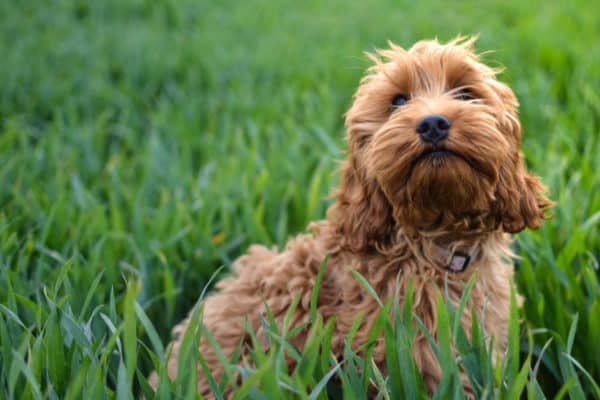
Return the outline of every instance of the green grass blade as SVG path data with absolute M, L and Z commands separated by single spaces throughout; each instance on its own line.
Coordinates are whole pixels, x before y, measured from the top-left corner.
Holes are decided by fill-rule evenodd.
M 324 272 L 327 266 L 329 259 L 329 255 L 327 255 L 322 263 L 314 283 L 311 295 L 310 304 L 310 318 L 313 322 L 316 318 L 316 314 L 318 299 L 318 294 L 321 284 L 323 278 Z
M 353 269 L 352 274 L 353 276 L 368 293 L 376 300 L 380 307 L 383 307 L 383 304 L 377 293 L 372 287 L 369 283 L 358 271 L 354 270 Z

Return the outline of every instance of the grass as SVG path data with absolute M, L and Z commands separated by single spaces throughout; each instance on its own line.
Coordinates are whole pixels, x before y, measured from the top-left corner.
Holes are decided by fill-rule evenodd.
M 67 0 L 44 4 L 27 0 L 0 4 L 0 210 L 0 398 L 130 398 L 150 394 L 144 377 L 154 368 L 161 370 L 170 329 L 193 306 L 212 273 L 221 265 L 226 266 L 252 242 L 283 244 L 289 235 L 301 231 L 309 221 L 323 217 L 327 194 L 336 181 L 336 159 L 343 157 L 343 113 L 367 63 L 361 52 L 385 45 L 387 38 L 406 46 L 423 37 L 451 38 L 459 33 L 480 33 L 479 49 L 495 49 L 484 60 L 508 68 L 501 77 L 513 87 L 521 101 L 525 153 L 529 167 L 543 177 L 558 204 L 554 216 L 540 231 L 519 234 L 514 248 L 520 255 L 515 288 L 525 299 L 522 309 L 513 308 L 507 360 L 494 366 L 479 331 L 470 344 L 453 322 L 463 310 L 452 310 L 440 299 L 439 357 L 446 373 L 437 398 L 462 397 L 455 362 L 448 343 L 457 344 L 460 365 L 475 383 L 479 398 L 600 398 L 600 289 L 598 266 L 600 255 L 600 115 L 599 10 L 594 4 L 578 0 L 565 4 L 488 2 L 475 4 L 329 1 L 232 2 L 113 0 L 94 2 Z M 363 398 L 368 386 L 382 399 L 423 397 L 422 384 L 407 352 L 419 321 L 396 309 L 393 320 L 381 318 L 372 335 L 382 331 L 387 344 L 388 378 L 371 365 L 369 348 L 356 355 L 348 348 L 343 361 L 329 358 L 330 324 L 314 314 L 308 348 L 301 354 L 286 346 L 290 327 L 276 327 L 266 320 L 272 346 L 268 353 L 258 344 L 253 354 L 256 368 L 240 370 L 246 381 L 236 389 L 237 398 Z M 157 398 L 194 398 L 194 370 L 202 356 L 191 350 L 175 383 L 160 387 Z M 282 361 L 286 352 L 297 359 L 299 367 L 289 372 Z M 202 326 L 184 341 L 193 350 Z M 213 382 L 218 392 L 236 381 Z

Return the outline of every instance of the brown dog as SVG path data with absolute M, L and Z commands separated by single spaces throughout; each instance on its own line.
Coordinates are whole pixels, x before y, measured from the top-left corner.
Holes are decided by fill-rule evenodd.
M 476 281 L 471 293 L 471 305 L 480 311 L 487 298 L 485 325 L 486 335 L 494 335 L 499 352 L 503 350 L 506 340 L 513 266 L 505 260 L 511 257 L 509 234 L 538 227 L 551 203 L 544 195 L 545 189 L 538 179 L 526 172 L 520 149 L 521 129 L 517 114 L 518 103 L 510 88 L 496 79 L 497 70 L 482 64 L 472 48 L 474 39 L 459 38 L 447 44 L 431 41 L 420 41 L 407 51 L 395 45 L 369 56 L 375 62 L 362 81 L 346 117 L 348 156 L 341 169 L 341 182 L 325 220 L 310 224 L 312 233 L 296 236 L 282 252 L 256 244 L 233 264 L 236 275 L 220 282 L 218 291 L 205 299 L 203 322 L 229 357 L 245 334 L 244 319 L 262 335 L 259 313 L 264 311 L 263 297 L 278 321 L 282 319 L 295 297 L 301 296 L 300 303 L 293 316 L 293 324 L 308 321 L 311 294 L 317 273 L 326 255 L 330 257 L 319 292 L 318 309 L 324 318 L 337 317 L 331 351 L 341 357 L 344 339 L 358 313 L 366 315 L 353 345 L 359 346 L 367 342 L 369 330 L 380 306 L 351 275 L 354 269 L 366 278 L 382 300 L 394 299 L 396 278 L 400 270 L 399 297 L 402 303 L 409 280 L 414 284 L 414 311 L 436 337 L 436 298 L 446 276 L 451 301 L 459 302 L 466 281 L 476 272 Z M 424 336 L 417 336 L 413 351 L 419 369 L 429 390 L 433 392 L 441 378 L 441 368 Z M 179 337 L 173 344 L 168 373 L 173 378 L 177 373 L 180 341 L 188 320 L 174 328 Z M 221 377 L 223 368 L 207 342 L 202 341 L 200 348 L 215 378 Z M 384 344 L 380 341 L 374 352 L 375 361 L 384 369 Z M 199 393 L 210 396 L 208 384 L 200 372 Z M 463 326 L 470 332 L 471 313 L 467 312 L 462 315 Z M 300 332 L 292 342 L 302 348 L 306 332 Z

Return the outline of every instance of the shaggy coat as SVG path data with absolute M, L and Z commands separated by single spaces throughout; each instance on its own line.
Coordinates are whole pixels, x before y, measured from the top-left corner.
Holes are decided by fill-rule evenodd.
M 341 168 L 340 184 L 325 220 L 309 224 L 309 233 L 292 238 L 282 251 L 255 245 L 233 263 L 234 275 L 218 283 L 218 290 L 204 300 L 203 322 L 229 357 L 245 335 L 244 320 L 261 335 L 260 313 L 264 311 L 263 298 L 279 323 L 297 295 L 301 299 L 292 319 L 293 326 L 309 320 L 311 295 L 318 272 L 326 255 L 330 257 L 319 292 L 317 308 L 325 319 L 336 317 L 331 351 L 341 359 L 344 340 L 358 313 L 365 314 L 353 344 L 355 348 L 364 344 L 380 308 L 378 304 L 352 276 L 353 269 L 364 276 L 384 302 L 397 294 L 402 304 L 410 280 L 414 286 L 413 310 L 436 337 L 436 299 L 446 279 L 451 302 L 458 303 L 467 280 L 476 273 L 476 280 L 471 295 L 471 306 L 480 312 L 486 302 L 485 332 L 493 336 L 498 350 L 503 352 L 506 342 L 512 274 L 510 234 L 539 226 L 551 204 L 539 179 L 526 172 L 520 148 L 521 129 L 517 114 L 518 103 L 510 88 L 496 79 L 498 71 L 481 63 L 472 48 L 474 39 L 459 38 L 447 44 L 431 41 L 420 41 L 407 51 L 390 43 L 390 48 L 369 55 L 374 64 L 362 80 L 346 117 L 348 155 Z M 415 339 L 413 353 L 427 388 L 433 393 L 441 378 L 440 365 L 422 334 Z M 433 145 L 424 141 L 416 131 L 417 124 L 427 115 L 443 115 L 451 124 L 447 139 Z M 176 377 L 180 342 L 188 320 L 175 327 L 176 339 L 172 344 L 168 375 Z M 215 378 L 219 378 L 224 370 L 210 346 L 203 340 L 199 347 Z M 455 254 L 467 254 L 471 260 L 463 272 L 448 271 Z M 373 354 L 375 362 L 385 371 L 384 342 L 379 340 Z M 210 390 L 199 367 L 199 393 L 210 396 Z M 301 349 L 306 338 L 306 331 L 301 331 L 291 342 Z M 462 314 L 462 323 L 467 332 L 471 332 L 471 312 Z

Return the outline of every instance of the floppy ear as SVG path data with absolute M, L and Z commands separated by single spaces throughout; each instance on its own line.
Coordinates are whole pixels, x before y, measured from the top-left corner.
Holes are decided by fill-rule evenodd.
M 546 189 L 538 177 L 528 174 L 525 170 L 522 156 L 518 154 L 512 165 L 504 165 L 501 171 L 499 184 L 496 191 L 497 207 L 497 215 L 502 227 L 505 232 L 516 233 L 528 228 L 536 229 L 540 227 L 542 221 L 549 218 L 544 212 L 554 204 L 545 196 Z
M 342 164 L 340 185 L 335 195 L 336 201 L 328 211 L 328 219 L 334 223 L 337 231 L 343 238 L 342 245 L 353 251 L 361 251 L 374 248 L 389 241 L 395 224 L 392 214 L 391 206 L 375 179 L 367 178 L 365 172 L 355 157 L 351 157 Z
M 341 165 L 339 186 L 334 196 L 336 201 L 328 210 L 327 217 L 340 237 L 340 245 L 352 251 L 368 251 L 390 242 L 396 223 L 393 217 L 392 208 L 375 177 L 367 177 L 364 159 L 364 154 L 372 135 L 388 117 L 387 112 L 374 102 L 369 101 L 372 89 L 367 83 L 375 79 L 375 73 L 370 73 L 361 80 L 361 85 L 355 94 L 353 103 L 346 114 L 345 125 L 347 129 L 348 157 Z M 369 70 L 372 72 L 381 67 L 381 60 L 376 56 L 371 56 L 376 65 Z
M 494 85 L 499 100 L 497 106 L 501 111 L 498 116 L 499 128 L 508 138 L 512 152 L 506 163 L 501 166 L 498 185 L 496 191 L 496 216 L 504 231 L 512 233 L 516 233 L 528 228 L 539 228 L 543 220 L 551 218 L 544 213 L 555 204 L 546 197 L 547 189 L 538 177 L 529 174 L 526 170 L 523 157 L 520 151 L 521 141 L 521 126 L 516 113 L 518 102 L 513 92 L 508 86 L 494 79 L 490 84 Z

